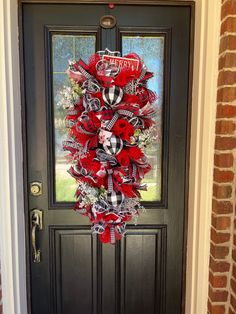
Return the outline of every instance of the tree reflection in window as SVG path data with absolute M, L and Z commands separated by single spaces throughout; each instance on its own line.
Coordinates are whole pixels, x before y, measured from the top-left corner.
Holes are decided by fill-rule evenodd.
M 65 71 L 68 67 L 68 60 L 77 60 L 80 58 L 87 62 L 91 54 L 95 53 L 96 41 L 95 35 L 53 35 L 52 40 L 52 57 L 53 62 L 52 66 L 53 70 L 53 89 L 54 111 L 54 136 L 55 148 L 54 146 L 55 154 L 55 176 L 56 198 L 56 202 L 72 202 L 75 200 L 74 195 L 76 186 L 75 181 L 67 172 L 68 166 L 65 157 L 68 153 L 62 150 L 62 142 L 66 139 L 68 131 L 65 126 L 64 119 L 66 113 L 62 106 L 59 105 L 61 96 L 60 92 L 64 86 L 69 86 L 67 75 Z
M 129 35 L 122 35 L 122 54 L 124 55 L 133 52 L 137 53 L 143 60 L 149 70 L 154 73 L 154 77 L 148 82 L 148 87 L 157 93 L 158 99 L 156 103 L 157 113 L 155 118 L 156 124 L 156 132 L 157 141 L 151 147 L 147 148 L 146 153 L 153 169 L 146 175 L 144 180 L 148 187 L 148 192 L 142 192 L 142 197 L 144 201 L 157 201 L 161 200 L 161 182 L 162 146 L 161 148 L 162 140 L 162 116 L 163 94 L 163 84 L 164 62 L 164 36 L 153 36 L 145 35 L 141 36 Z

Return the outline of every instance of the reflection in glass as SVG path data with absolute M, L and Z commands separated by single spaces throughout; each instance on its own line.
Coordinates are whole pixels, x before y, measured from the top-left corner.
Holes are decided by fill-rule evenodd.
M 77 60 L 81 57 L 86 63 L 91 54 L 95 53 L 96 37 L 93 35 L 53 35 L 52 39 L 53 71 L 53 85 L 54 107 L 54 126 L 55 158 L 55 174 L 56 196 L 56 202 L 72 202 L 75 200 L 74 196 L 76 185 L 75 180 L 67 173 L 68 167 L 65 157 L 68 153 L 63 151 L 62 146 L 62 142 L 66 139 L 68 130 L 66 129 L 64 121 L 65 115 L 65 111 L 60 104 L 59 106 L 61 96 L 60 92 L 64 86 L 69 86 L 67 75 L 65 71 L 68 67 L 68 60 Z
M 147 147 L 146 153 L 153 169 L 145 176 L 144 181 L 148 186 L 148 191 L 142 193 L 142 199 L 145 201 L 161 201 L 161 177 L 162 149 L 161 145 L 162 131 L 162 116 L 163 94 L 163 84 L 164 62 L 164 37 L 152 36 L 145 35 L 141 36 L 125 35 L 122 38 L 122 54 L 125 55 L 131 52 L 137 53 L 143 60 L 149 70 L 154 73 L 154 77 L 148 82 L 148 88 L 156 92 L 158 99 L 156 104 L 157 108 L 157 114 L 155 118 L 157 128 L 155 132 L 158 141 L 148 148 Z

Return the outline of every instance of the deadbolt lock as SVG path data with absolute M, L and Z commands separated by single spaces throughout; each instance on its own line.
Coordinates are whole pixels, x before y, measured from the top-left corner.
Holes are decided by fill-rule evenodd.
M 31 195 L 35 196 L 39 196 L 42 195 L 42 183 L 40 182 L 33 182 L 31 183 L 30 184 L 30 191 Z

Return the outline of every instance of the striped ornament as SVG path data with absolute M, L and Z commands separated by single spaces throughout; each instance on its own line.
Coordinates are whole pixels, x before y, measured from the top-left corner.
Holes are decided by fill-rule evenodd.
M 117 136 L 113 135 L 112 135 L 109 140 L 109 143 L 105 143 L 104 142 L 103 147 L 105 151 L 108 155 L 115 155 L 119 153 L 120 153 L 123 148 L 123 142 L 121 138 Z
M 113 87 L 105 88 L 103 90 L 102 96 L 105 103 L 113 107 L 120 103 L 123 97 L 123 91 L 120 87 L 116 86 L 111 86 Z

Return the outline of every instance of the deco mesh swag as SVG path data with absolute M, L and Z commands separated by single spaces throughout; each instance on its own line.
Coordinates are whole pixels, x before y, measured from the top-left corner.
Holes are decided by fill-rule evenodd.
M 63 105 L 67 109 L 66 124 L 69 129 L 68 138 L 63 144 L 63 149 L 69 151 L 68 159 L 72 163 L 69 172 L 75 179 L 78 185 L 76 192 L 76 200 L 75 210 L 81 214 L 87 216 L 92 224 L 92 232 L 99 234 L 100 242 L 113 244 L 120 239 L 125 232 L 126 223 L 137 216 L 142 208 L 140 204 L 140 190 L 146 190 L 146 184 L 140 184 L 145 175 L 151 168 L 144 153 L 145 139 L 150 139 L 149 132 L 153 127 L 154 103 L 156 99 L 155 93 L 147 88 L 147 81 L 154 76 L 146 67 L 139 56 L 133 52 L 120 58 L 120 52 L 112 52 L 107 49 L 104 51 L 100 51 L 90 57 L 87 65 L 81 59 L 76 62 L 69 62 L 69 68 L 67 72 L 72 85 L 64 90 Z

